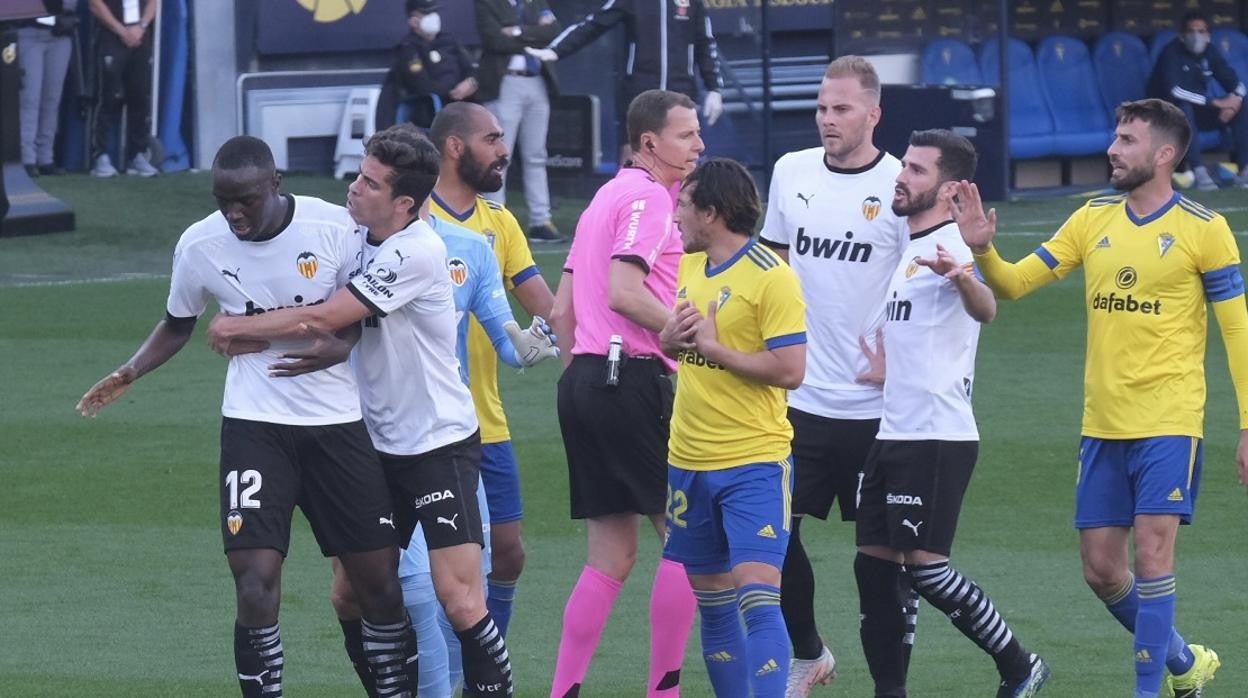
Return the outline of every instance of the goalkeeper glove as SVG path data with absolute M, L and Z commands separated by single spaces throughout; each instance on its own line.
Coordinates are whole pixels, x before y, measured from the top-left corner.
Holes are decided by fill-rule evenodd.
M 532 323 L 525 331 L 514 321 L 509 321 L 504 325 L 504 329 L 511 340 L 521 365 L 527 368 L 535 365 L 548 358 L 555 358 L 559 356 L 559 350 L 555 344 L 556 338 L 549 325 L 541 316 L 534 316 Z

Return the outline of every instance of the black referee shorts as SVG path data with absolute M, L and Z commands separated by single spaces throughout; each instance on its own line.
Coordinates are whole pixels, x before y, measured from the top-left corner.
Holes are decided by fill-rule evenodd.
M 598 355 L 577 355 L 559 379 L 557 409 L 568 463 L 572 519 L 583 519 L 623 513 L 652 515 L 665 513 L 666 499 L 668 437 L 674 390 L 662 361 L 654 358 L 626 358 L 621 367 L 618 386 L 606 386 L 606 358 Z

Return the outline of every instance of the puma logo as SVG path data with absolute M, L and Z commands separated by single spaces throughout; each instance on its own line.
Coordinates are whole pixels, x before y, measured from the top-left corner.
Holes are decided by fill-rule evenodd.
M 264 681 L 263 677 L 267 674 L 269 674 L 269 670 L 265 670 L 255 675 L 248 675 L 239 673 L 237 678 L 241 681 L 255 681 L 259 686 L 264 686 Z
M 455 522 L 458 516 L 458 512 L 449 519 L 441 516 L 437 516 L 436 523 L 450 525 L 452 529 L 457 531 L 457 525 Z
M 392 529 L 396 527 L 393 521 L 393 514 L 389 517 L 379 517 L 379 525 L 389 525 Z
M 404 263 L 407 258 L 403 256 L 399 250 L 395 249 L 394 252 L 398 258 L 400 267 Z
M 806 207 L 809 208 L 809 204 L 811 199 L 813 199 L 814 194 L 806 195 L 799 192 L 796 195 L 799 200 L 802 200 Z
M 221 269 L 220 272 L 222 276 L 227 277 L 232 277 L 236 283 L 241 283 L 241 280 L 239 278 L 238 273 L 241 269 L 241 267 L 236 267 L 235 271 L 232 272 L 226 269 Z
M 913 523 L 907 518 L 901 522 L 903 526 L 905 526 L 911 529 L 916 537 L 919 535 L 919 527 L 922 525 L 923 521 Z

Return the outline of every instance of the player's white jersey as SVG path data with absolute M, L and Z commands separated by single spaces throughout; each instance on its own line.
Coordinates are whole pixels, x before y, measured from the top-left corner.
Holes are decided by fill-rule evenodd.
M 880 323 L 884 295 L 890 275 L 897 265 L 908 236 L 905 223 L 890 211 L 900 161 L 884 152 L 870 165 L 849 171 L 827 167 L 822 147 L 788 153 L 775 164 L 761 240 L 767 245 L 788 248 L 789 262 L 799 277 L 806 305 L 807 365 L 804 383 L 789 394 L 789 404 L 796 409 L 834 419 L 878 419 L 882 408 L 881 389 L 855 380 L 869 368 L 859 346 L 859 336 L 871 336 Z
M 233 315 L 254 315 L 280 308 L 319 304 L 348 282 L 351 272 L 358 268 L 358 256 L 363 236 L 344 208 L 315 198 L 288 195 L 288 216 L 279 235 L 262 242 L 241 242 L 231 231 L 225 217 L 217 211 L 186 229 L 175 249 L 167 312 L 174 317 L 197 317 L 204 313 L 210 300 L 215 300 L 223 312 Z M 290 425 L 321 425 L 347 423 L 361 418 L 355 376 L 346 364 L 295 377 L 270 377 L 269 366 L 283 361 L 279 354 L 301 347 L 304 342 L 274 341 L 266 351 L 236 356 L 229 361 L 221 413 L 226 417 Z
M 939 243 L 960 263 L 971 264 L 972 255 L 954 222 L 947 221 L 925 231 L 917 232 L 911 240 L 889 286 L 885 312 L 886 377 L 884 387 L 884 410 L 878 435 L 880 440 L 920 440 L 973 441 L 979 438 L 971 404 L 974 378 L 974 367 L 980 324 L 967 313 L 960 296 L 952 281 L 914 262 L 919 258 L 935 260 Z
M 468 438 L 479 428 L 469 389 L 461 382 L 456 354 L 457 319 L 445 244 L 426 222 L 418 220 L 375 246 L 370 239 L 364 246 L 362 270 L 347 287 L 376 314 L 364 320 L 363 334 L 351 359 L 359 381 L 366 422 L 376 448 L 385 454 L 416 455 Z

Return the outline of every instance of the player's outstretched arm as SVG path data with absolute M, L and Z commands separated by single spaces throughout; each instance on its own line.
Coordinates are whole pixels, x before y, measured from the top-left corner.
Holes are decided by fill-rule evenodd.
M 758 352 L 742 352 L 723 345 L 718 340 L 716 321 L 717 301 L 712 301 L 708 306 L 706 315 L 698 325 L 694 338 L 696 349 L 709 361 L 722 365 L 728 370 L 748 379 L 767 385 L 792 390 L 800 386 L 804 378 L 806 358 L 806 346 L 804 332 L 798 341 L 768 348 Z
M 1240 483 L 1248 487 L 1248 313 L 1243 292 L 1232 297 L 1212 303 L 1227 355 L 1232 381 L 1234 385 L 1239 411 L 1239 424 L 1241 433 L 1236 453 L 1238 471 Z
M 1048 261 L 1033 253 L 1016 263 L 1008 262 L 1001 257 L 992 243 L 996 233 L 997 217 L 995 208 L 985 212 L 977 186 L 964 180 L 951 189 L 940 191 L 939 198 L 952 214 L 964 241 L 971 250 L 985 283 L 997 296 L 1008 299 L 1016 299 L 1059 278 L 1057 274 L 1058 261 L 1046 251 Z M 1078 263 L 1074 262 L 1062 268 L 1063 274 Z
M 572 350 L 576 326 L 576 318 L 573 297 L 573 273 L 565 270 L 562 274 L 551 310 L 550 323 L 556 336 L 562 362 L 565 368 L 569 365 L 572 359 Z
M 210 322 L 207 339 L 209 346 L 218 353 L 226 354 L 232 342 L 243 340 L 297 339 L 306 336 L 309 329 L 331 332 L 353 325 L 376 312 L 358 298 L 348 285 L 335 291 L 326 302 L 314 305 L 280 309 L 253 316 L 231 316 L 219 314 Z
M 127 362 L 99 381 L 81 397 L 75 408 L 84 417 L 95 417 L 104 407 L 118 399 L 139 378 L 163 364 L 183 347 L 192 335 L 197 318 L 174 318 L 166 315 L 156 326 L 133 356 Z

